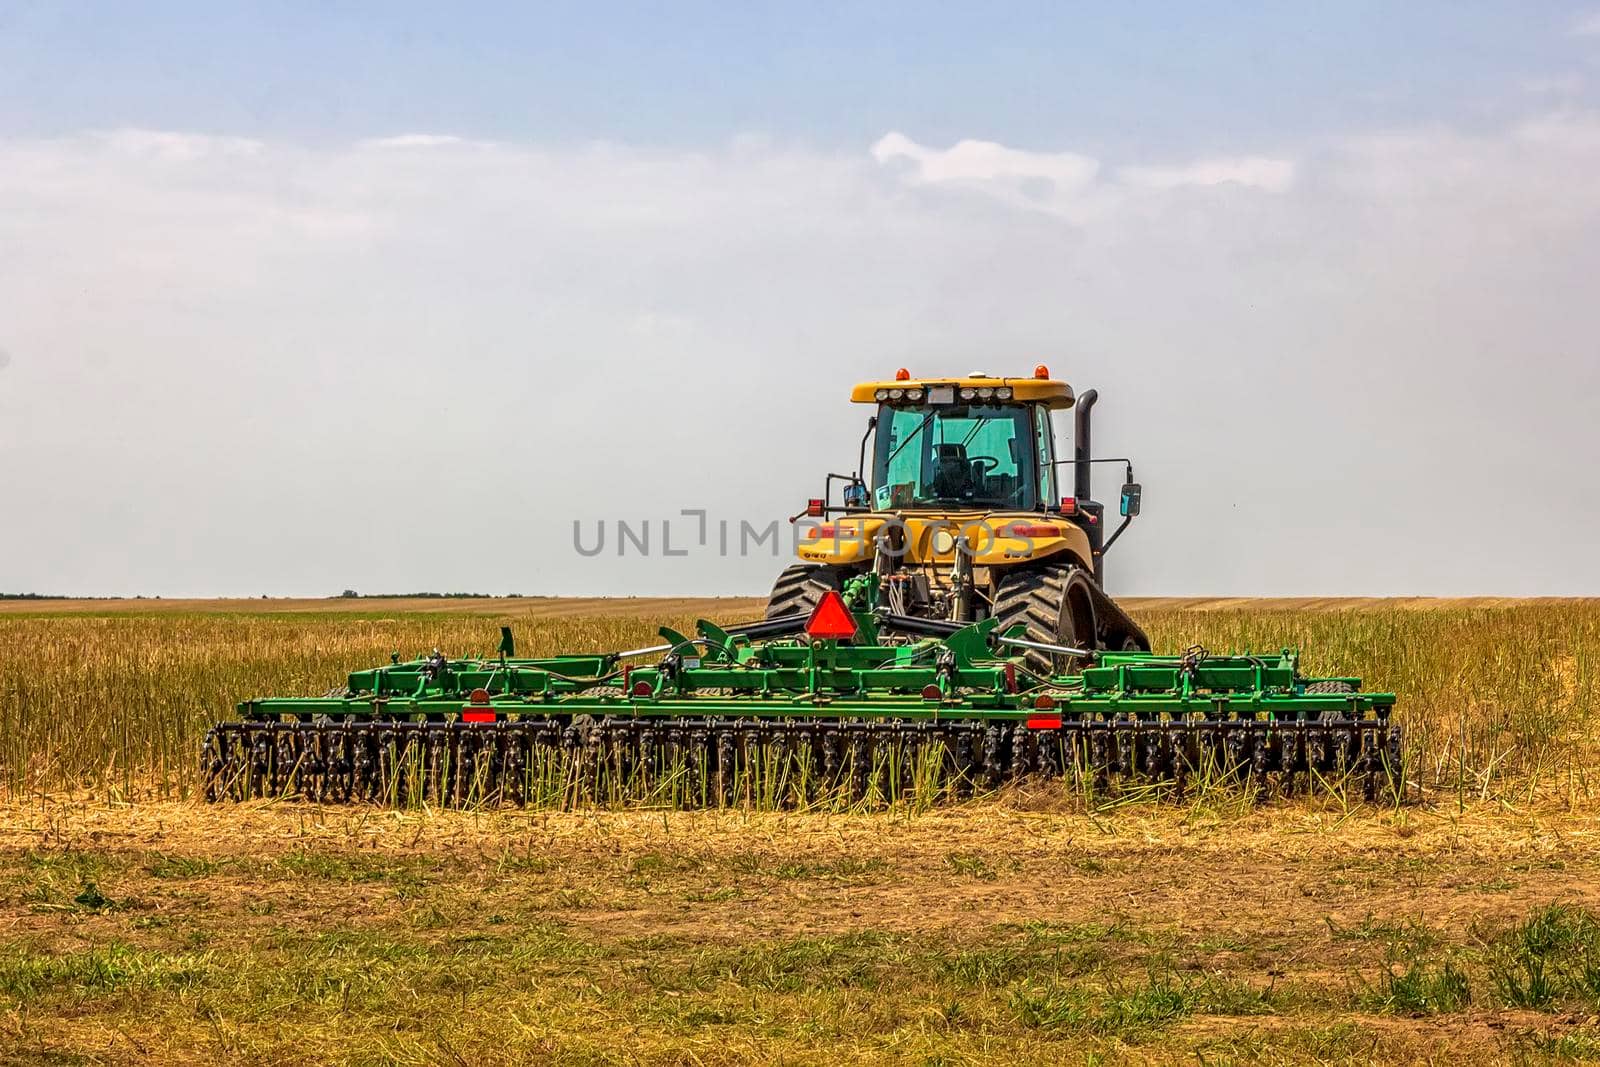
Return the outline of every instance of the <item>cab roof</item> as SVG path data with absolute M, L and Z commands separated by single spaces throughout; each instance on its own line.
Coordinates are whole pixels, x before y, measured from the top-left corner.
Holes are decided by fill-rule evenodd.
M 881 403 L 880 392 L 918 390 L 926 397 L 931 387 L 954 386 L 958 397 L 962 388 L 1006 388 L 1011 390 L 1011 400 L 1018 402 L 1041 402 L 1053 410 L 1070 408 L 1076 399 L 1071 388 L 1065 381 L 1049 378 L 1047 370 L 1045 376 L 1013 377 L 980 376 L 913 378 L 908 376 L 887 380 L 860 382 L 852 388 L 851 401 L 857 403 Z

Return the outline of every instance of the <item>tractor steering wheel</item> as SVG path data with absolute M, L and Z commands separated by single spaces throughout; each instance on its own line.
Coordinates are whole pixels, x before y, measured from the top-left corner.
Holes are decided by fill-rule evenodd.
M 978 468 L 978 475 L 987 477 L 1000 464 L 997 458 L 990 456 L 967 456 L 968 462 Z

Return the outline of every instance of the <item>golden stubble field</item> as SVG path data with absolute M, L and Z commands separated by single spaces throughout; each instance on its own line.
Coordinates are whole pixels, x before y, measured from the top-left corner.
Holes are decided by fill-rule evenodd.
M 1377 808 L 1330 796 L 1254 804 L 1213 794 L 1194 804 L 1085 804 L 1047 785 L 940 810 L 859 815 L 732 812 L 395 812 L 277 803 L 212 808 L 190 800 L 199 731 L 240 697 L 268 692 L 324 692 L 346 670 L 437 645 L 456 654 L 491 648 L 504 621 L 530 652 L 618 647 L 650 638 L 655 625 L 750 617 L 754 602 L 493 602 L 296 604 L 6 605 L 0 623 L 0 1063 L 1001 1062 L 1547 1062 L 1600 1058 L 1600 860 L 1594 715 L 1600 605 L 1582 601 L 1133 601 L 1160 648 L 1306 648 L 1311 669 L 1355 673 L 1401 694 L 1416 800 Z

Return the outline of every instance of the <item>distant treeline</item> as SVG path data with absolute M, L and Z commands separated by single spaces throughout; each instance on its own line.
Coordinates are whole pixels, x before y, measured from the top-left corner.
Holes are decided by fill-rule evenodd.
M 74 599 L 63 595 L 28 593 L 0 593 L 0 600 L 21 600 L 32 601 L 59 600 Z
M 363 594 L 351 589 L 346 589 L 340 594 L 340 598 L 351 599 L 518 599 L 525 598 L 523 594 L 515 593 L 500 595 L 471 592 L 433 592 L 429 591 L 397 593 Z

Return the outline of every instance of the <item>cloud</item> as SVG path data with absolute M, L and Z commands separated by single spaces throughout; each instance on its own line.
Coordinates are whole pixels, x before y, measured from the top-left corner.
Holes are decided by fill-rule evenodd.
M 112 152 L 177 161 L 191 161 L 207 157 L 226 156 L 249 156 L 259 154 L 266 145 L 256 139 L 131 128 L 100 133 L 99 138 Z
M 1570 31 L 1573 36 L 1600 36 L 1600 11 L 1593 11 L 1582 15 L 1575 20 Z
M 1600 185 L 1577 177 L 1600 165 L 1600 114 L 1566 110 L 1528 119 L 1489 133 L 1467 134 L 1446 129 L 1402 131 L 1346 139 L 1325 180 L 1345 190 L 1359 202 L 1375 204 L 1402 216 L 1412 212 L 1411 226 L 1434 225 L 1438 241 L 1482 248 L 1491 241 L 1507 241 L 1525 250 L 1530 242 L 1545 240 L 1587 248 L 1588 231 L 1600 213 Z
M 1525 79 L 1520 86 L 1523 92 L 1532 95 L 1572 96 L 1581 93 L 1585 87 L 1586 81 L 1582 75 L 1575 73 Z
M 901 159 L 914 163 L 913 180 L 926 183 L 1003 181 L 1036 179 L 1050 182 L 1066 190 L 1082 188 L 1093 180 L 1099 169 L 1099 163 L 1091 158 L 1071 152 L 1041 153 L 1010 148 L 990 141 L 962 140 L 944 151 L 925 147 L 898 132 L 890 132 L 872 146 L 871 155 L 882 164 Z
M 361 148 L 382 149 L 428 148 L 460 145 L 470 143 L 459 136 L 416 133 L 366 139 L 358 142 L 357 146 Z
M 1279 194 L 1289 189 L 1295 176 L 1295 164 L 1292 160 L 1261 157 L 1207 159 L 1179 166 L 1131 166 L 1118 169 L 1118 178 L 1129 185 L 1153 189 L 1175 189 L 1187 186 L 1209 186 L 1235 185 Z
M 1052 213 L 1079 223 L 1113 214 L 1132 197 L 1142 192 L 1232 186 L 1275 193 L 1289 189 L 1296 169 L 1293 160 L 1261 157 L 1213 158 L 1172 165 L 1117 167 L 1107 177 L 1101 161 L 1079 153 L 1026 151 L 986 141 L 962 140 L 946 150 L 924 146 L 897 132 L 890 132 L 872 146 L 872 157 L 883 165 L 910 164 L 901 174 L 910 185 L 960 188 L 992 197 L 1011 205 Z
M 0 587 L 93 592 L 299 592 L 422 587 L 618 593 L 761 592 L 783 560 L 768 556 L 581 560 L 571 551 L 571 521 L 672 516 L 689 507 L 759 522 L 789 514 L 825 471 L 853 470 L 865 413 L 843 401 L 846 384 L 905 365 L 919 373 L 1026 370 L 1039 361 L 1103 395 L 1098 438 L 1107 455 L 1135 455 L 1149 504 L 1108 570 L 1115 592 L 1600 592 L 1600 565 L 1590 546 L 1600 507 L 1586 463 L 1600 448 L 1589 403 L 1600 391 L 1600 305 L 1591 294 L 1600 252 L 1600 114 L 1569 107 L 1491 129 L 1401 128 L 1242 153 L 1224 144 L 1182 159 L 1099 160 L 1068 145 L 1032 152 L 974 138 L 939 149 L 893 133 L 858 151 L 828 152 L 766 139 L 689 152 L 622 144 L 477 144 L 416 134 L 331 146 L 139 130 L 0 140 L 0 324 L 15 360 L 0 390 L 0 460 L 19 508 L 0 529 Z M 1472 515 L 1490 489 L 1497 500 L 1539 502 L 1539 522 L 1519 532 L 1515 565 Z M 505 550 L 482 552 L 486 529 Z

